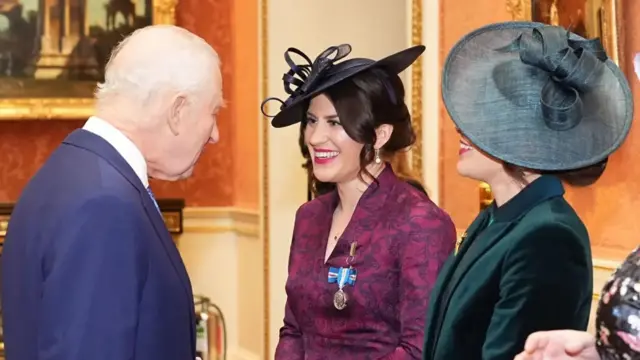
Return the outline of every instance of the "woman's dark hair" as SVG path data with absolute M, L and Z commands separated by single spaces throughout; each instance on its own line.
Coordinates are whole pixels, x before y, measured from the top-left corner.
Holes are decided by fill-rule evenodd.
M 411 121 L 409 110 L 404 101 L 405 95 L 405 89 L 399 76 L 379 68 L 372 68 L 343 81 L 327 89 L 324 94 L 331 100 L 344 129 L 351 139 L 364 145 L 360 157 L 360 176 L 365 175 L 373 180 L 377 181 L 365 168 L 374 160 L 375 154 L 374 145 L 376 141 L 376 129 L 383 124 L 393 125 L 393 131 L 387 143 L 380 149 L 382 157 L 387 157 L 410 146 L 415 142 L 416 136 Z M 306 118 L 301 121 L 299 143 L 303 155 L 306 160 L 303 166 L 307 170 L 311 192 L 316 196 L 332 191 L 335 187 L 335 183 L 324 183 L 317 180 L 313 175 L 312 161 L 304 140 L 304 135 L 307 124 Z M 308 101 L 305 107 L 310 106 Z
M 530 170 L 507 163 L 503 164 L 505 171 L 523 185 L 527 185 L 527 181 L 525 179 L 525 171 L 529 171 L 534 173 L 538 173 L 542 175 L 553 175 L 557 177 L 562 181 L 572 186 L 580 187 L 589 186 L 593 184 L 601 177 L 605 170 L 609 158 L 605 158 L 604 160 L 593 165 L 577 169 L 566 171 L 542 171 Z

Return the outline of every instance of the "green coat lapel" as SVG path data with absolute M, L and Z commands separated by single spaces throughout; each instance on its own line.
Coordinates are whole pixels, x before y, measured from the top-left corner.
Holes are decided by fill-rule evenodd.
M 433 335 L 437 328 L 435 319 L 437 315 L 441 310 L 445 303 L 442 298 L 443 293 L 448 285 L 452 276 L 464 254 L 468 249 L 474 238 L 483 230 L 490 219 L 491 213 L 489 209 L 486 209 L 480 213 L 461 237 L 461 241 L 456 254 L 452 254 L 443 266 L 431 294 L 430 300 L 430 304 L 427 315 L 427 324 L 425 334 L 425 343 L 424 347 L 425 355 L 427 350 L 432 348 Z
M 475 239 L 469 243 L 465 249 L 465 253 L 459 252 L 460 258 L 451 274 L 446 286 L 450 288 L 446 295 L 441 300 L 441 309 L 446 312 L 449 303 L 460 281 L 468 272 L 468 271 L 479 258 L 500 240 L 503 236 L 512 226 L 512 222 L 494 223 L 479 233 Z M 440 317 L 441 323 L 445 317 Z
M 478 236 L 478 234 L 484 230 L 488 223 L 491 219 L 491 212 L 493 205 L 481 212 L 477 218 L 473 221 L 465 233 L 462 235 L 461 240 L 459 247 L 454 255 L 457 260 L 461 259 L 463 255 L 467 252 L 473 239 Z
M 443 292 L 436 295 L 439 299 L 438 309 L 430 318 L 434 320 L 429 333 L 433 335 L 434 339 L 431 345 L 425 349 L 431 349 L 431 356 L 433 356 L 437 347 L 438 339 L 442 330 L 442 326 L 445 320 L 445 315 L 451 299 L 455 293 L 456 289 L 460 282 L 467 274 L 469 270 L 480 257 L 499 241 L 508 230 L 512 227 L 513 223 L 508 222 L 504 223 L 492 223 L 489 227 L 481 226 L 477 226 L 473 232 L 469 232 L 469 241 L 463 242 L 456 258 L 452 265 L 448 270 L 448 278 L 441 285 L 441 290 Z M 483 223 L 489 220 L 486 218 Z
M 499 208 L 494 205 L 480 213 L 466 232 L 456 255 L 452 255 L 443 268 L 434 287 L 431 297 L 426 326 L 423 359 L 434 359 L 438 345 L 438 339 L 447 331 L 445 323 L 447 309 L 458 285 L 464 277 L 469 275 L 469 270 L 481 257 L 501 240 L 520 220 L 528 211 L 538 204 L 551 198 L 563 195 L 564 190 L 560 181 L 552 176 L 542 176 L 527 187 L 511 200 Z M 485 226 L 493 215 L 493 221 L 489 227 Z

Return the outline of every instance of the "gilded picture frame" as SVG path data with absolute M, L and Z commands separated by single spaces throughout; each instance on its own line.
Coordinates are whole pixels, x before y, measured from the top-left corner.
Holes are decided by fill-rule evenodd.
M 52 96 L 26 97 L 8 97 L 0 98 L 0 120 L 45 120 L 52 119 L 59 120 L 82 119 L 92 115 L 94 108 L 94 100 L 91 92 L 87 92 L 86 97 L 82 91 L 82 96 L 70 97 L 56 97 L 53 93 Z M 156 24 L 175 24 L 175 9 L 179 0 L 151 0 L 151 23 Z M 109 6 L 110 0 L 104 0 L 105 10 Z M 116 12 L 115 16 L 119 16 Z M 57 21 L 61 21 L 59 17 Z
M 623 69 L 622 59 L 624 59 L 621 35 L 624 21 L 620 9 L 623 0 L 584 0 L 580 1 L 554 0 L 507 0 L 506 6 L 514 21 L 534 21 L 570 27 L 589 38 L 599 38 L 605 48 L 610 59 Z

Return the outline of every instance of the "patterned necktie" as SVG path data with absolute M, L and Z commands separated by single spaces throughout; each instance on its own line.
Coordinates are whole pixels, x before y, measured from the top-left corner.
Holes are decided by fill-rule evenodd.
M 150 187 L 147 187 L 146 189 L 149 195 L 153 201 L 155 206 L 158 211 L 159 213 L 160 211 L 159 207 L 151 190 Z

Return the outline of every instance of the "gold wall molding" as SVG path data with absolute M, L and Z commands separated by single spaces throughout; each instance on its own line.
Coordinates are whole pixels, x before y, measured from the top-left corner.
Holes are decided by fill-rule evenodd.
M 92 97 L 84 98 L 8 98 L 0 99 L 0 120 L 69 120 L 84 119 L 92 115 L 94 111 L 95 102 Z M 175 8 L 179 0 L 153 0 L 153 24 L 175 24 Z
M 270 337 L 270 293 L 269 288 L 270 284 L 269 277 L 270 262 L 269 211 L 270 211 L 269 204 L 269 128 L 270 120 L 261 114 L 261 134 L 262 138 L 261 145 L 262 163 L 261 174 L 262 182 L 261 207 L 262 211 L 261 230 L 261 238 L 263 242 L 263 262 L 264 312 L 263 317 L 264 325 L 263 354 L 266 359 L 271 358 Z M 260 0 L 260 14 L 259 18 L 260 34 L 259 39 L 260 43 L 261 79 L 262 82 L 260 98 L 265 100 L 268 96 L 269 80 L 268 74 L 269 70 L 268 53 L 269 55 L 268 28 L 268 0 Z
M 588 328 L 588 332 L 595 332 L 596 319 L 598 307 L 601 296 L 601 292 L 606 282 L 610 279 L 612 274 L 616 271 L 617 268 L 623 261 L 595 258 L 592 260 L 593 266 L 593 286 L 591 310 Z
M 259 226 L 260 220 L 260 212 L 256 210 L 231 207 L 186 207 L 183 211 L 183 234 L 204 233 L 234 233 L 239 236 L 258 239 L 260 236 L 260 230 Z
M 411 108 L 412 124 L 416 134 L 416 140 L 411 152 L 411 166 L 414 173 L 423 181 L 423 158 L 422 153 L 423 149 L 422 142 L 423 100 L 422 84 L 423 80 L 423 64 L 422 57 L 419 57 L 412 67 L 411 74 Z M 422 25 L 423 21 L 422 10 L 422 0 L 412 0 L 411 17 L 411 46 L 422 45 L 423 39 L 422 35 L 423 29 Z
M 601 259 L 595 258 L 591 261 L 593 262 L 594 279 L 593 298 L 595 301 L 599 301 L 602 288 L 604 284 L 617 269 L 618 267 L 624 260 L 619 261 L 615 260 Z

